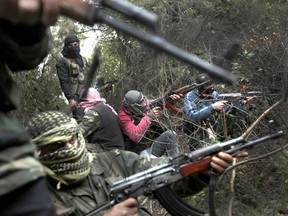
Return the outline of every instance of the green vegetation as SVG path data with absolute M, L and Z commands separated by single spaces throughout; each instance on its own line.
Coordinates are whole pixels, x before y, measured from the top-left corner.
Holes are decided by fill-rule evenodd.
M 210 62 L 218 63 L 231 42 L 236 38 L 240 38 L 244 41 L 241 52 L 226 66 L 231 67 L 240 80 L 236 85 L 230 86 L 219 84 L 220 93 L 235 92 L 260 91 L 272 93 L 284 93 L 288 86 L 287 59 L 287 18 L 288 4 L 286 0 L 185 0 L 178 1 L 157 0 L 135 0 L 131 2 L 159 15 L 160 19 L 159 33 L 168 41 Z M 101 64 L 96 74 L 103 74 L 107 80 L 118 79 L 113 95 L 107 101 L 117 109 L 120 105 L 122 98 L 127 91 L 132 89 L 139 90 L 152 97 L 160 97 L 169 91 L 194 82 L 194 77 L 199 71 L 192 67 L 164 54 L 159 53 L 132 38 L 104 25 L 96 25 L 92 28 L 74 22 L 66 18 L 61 18 L 53 29 L 54 46 L 51 53 L 37 69 L 28 73 L 14 74 L 15 78 L 22 90 L 22 96 L 21 107 L 16 113 L 21 122 L 25 125 L 31 116 L 40 111 L 49 110 L 60 110 L 64 111 L 68 109 L 62 97 L 55 66 L 56 61 L 61 55 L 63 38 L 69 33 L 75 33 L 84 41 L 86 32 L 91 31 L 95 33 L 101 31 L 98 44 L 101 54 Z M 233 215 L 288 215 L 287 200 L 287 185 L 288 180 L 286 152 L 282 152 L 242 166 L 237 168 L 233 209 Z M 287 131 L 288 113 L 287 102 L 268 114 L 265 118 L 252 132 L 250 138 L 269 133 L 271 129 L 268 125 L 268 120 L 274 120 L 273 130 L 282 130 Z M 229 173 L 219 183 L 218 191 L 216 197 L 216 205 L 219 215 L 227 215 L 227 206 L 229 202 Z M 250 110 L 249 117 L 251 123 L 278 99 L 276 98 L 262 97 Z M 284 146 L 285 140 L 271 143 L 251 151 L 251 157 L 263 155 Z M 207 208 L 207 196 L 204 191 L 191 201 L 198 207 L 203 209 Z M 167 116 L 171 127 L 176 130 L 182 119 Z M 184 150 L 186 138 L 181 131 L 177 131 Z M 122 17 L 118 17 L 132 25 L 136 24 Z M 250 125 L 241 126 L 242 132 Z M 138 25 L 139 29 L 145 31 L 145 27 Z M 85 58 L 91 59 L 90 55 Z

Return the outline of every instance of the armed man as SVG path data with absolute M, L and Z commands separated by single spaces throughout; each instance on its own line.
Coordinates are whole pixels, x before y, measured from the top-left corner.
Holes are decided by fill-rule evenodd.
M 30 121 L 27 128 L 37 146 L 40 161 L 43 164 L 48 175 L 47 179 L 50 195 L 56 208 L 57 215 L 72 215 L 81 216 L 86 214 L 110 200 L 109 188 L 116 182 L 146 169 L 157 163 L 158 159 L 150 159 L 147 157 L 140 157 L 139 155 L 129 151 L 115 150 L 100 153 L 92 154 L 87 151 L 85 147 L 85 142 L 79 126 L 75 120 L 62 113 L 54 111 L 50 111 L 36 114 Z M 197 193 L 206 186 L 209 179 L 209 171 L 212 167 L 216 172 L 221 174 L 231 164 L 233 157 L 221 151 L 220 153 L 212 157 L 210 165 L 208 169 L 203 170 L 190 178 L 185 178 L 186 186 L 184 186 L 184 182 L 180 182 L 174 186 L 176 190 L 178 185 L 180 191 L 188 196 L 192 193 Z M 148 211 L 139 206 L 135 198 L 129 198 L 119 203 L 101 211 L 102 215 L 108 216 L 113 215 L 121 216 L 136 215 L 151 215 Z
M 202 73 L 196 76 L 196 83 L 201 83 L 206 82 L 206 86 L 202 86 L 197 90 L 193 90 L 187 93 L 184 97 L 184 103 L 183 107 L 184 117 L 184 132 L 190 135 L 197 131 L 197 136 L 191 140 L 192 148 L 199 147 L 200 143 L 204 146 L 214 142 L 216 138 L 215 129 L 212 125 L 211 119 L 216 112 L 225 111 L 229 108 L 226 106 L 227 102 L 226 100 L 207 101 L 207 99 L 218 99 L 219 94 L 214 88 L 215 85 L 208 74 Z
M 150 105 L 153 100 L 146 97 L 143 93 L 136 90 L 129 90 L 125 95 L 123 100 L 122 105 L 118 113 L 118 117 L 120 126 L 125 136 L 125 149 L 139 154 L 143 156 L 156 157 L 160 157 L 165 154 L 173 157 L 179 154 L 180 149 L 177 140 L 176 133 L 170 129 L 166 129 L 160 119 L 160 117 L 162 114 L 162 108 L 159 106 L 154 107 L 150 107 Z M 177 100 L 181 98 L 181 95 L 174 94 L 170 96 L 173 100 Z M 165 106 L 169 106 L 166 103 Z
M 36 157 L 36 146 L 31 140 L 30 136 L 10 112 L 18 107 L 20 103 L 20 91 L 9 75 L 10 70 L 14 72 L 33 69 L 43 60 L 48 53 L 52 42 L 50 33 L 48 27 L 56 23 L 60 11 L 59 0 L 51 0 L 47 1 L 41 0 L 6 0 L 0 2 L 0 43 L 2 47 L 0 57 L 0 71 L 1 75 L 0 84 L 1 91 L 0 122 L 0 154 L 1 158 L 0 173 L 0 189 L 1 187 L 0 198 L 1 204 L 0 211 L 0 215 L 5 216 L 11 215 L 48 216 L 56 215 L 54 206 L 51 201 L 47 188 L 45 174 L 43 167 Z M 114 207 L 106 216 L 111 215 L 127 216 L 137 214 L 137 202 L 133 199 L 129 199 Z
M 225 136 L 223 125 L 226 124 L 227 135 L 230 138 L 234 138 L 241 135 L 241 131 L 238 127 L 235 129 L 233 120 L 238 117 L 234 113 L 239 110 L 248 114 L 244 111 L 243 106 L 252 103 L 255 97 L 236 98 L 232 101 L 230 101 L 224 97 L 225 94 L 219 94 L 215 89 L 215 85 L 208 74 L 204 73 L 196 75 L 196 83 L 201 83 L 206 82 L 207 84 L 197 89 L 199 90 L 193 90 L 186 94 L 184 98 L 183 113 L 184 111 L 184 122 L 183 124 L 184 132 L 191 137 L 190 142 L 191 148 L 197 148 L 197 147 L 209 145 L 213 143 L 227 139 Z M 235 130 L 239 130 L 234 135 Z M 242 119 L 241 121 L 246 121 Z
M 78 37 L 74 34 L 70 34 L 65 37 L 64 42 L 64 46 L 62 52 L 63 57 L 58 60 L 56 64 L 57 73 L 59 80 L 61 88 L 65 96 L 69 103 L 70 108 L 74 118 L 80 120 L 83 116 L 83 110 L 79 108 L 80 93 L 84 88 L 84 83 L 88 75 L 89 65 L 87 61 L 80 53 L 80 41 Z

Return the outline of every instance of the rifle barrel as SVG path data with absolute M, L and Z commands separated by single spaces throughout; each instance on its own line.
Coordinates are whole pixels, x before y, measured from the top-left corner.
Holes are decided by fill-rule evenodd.
M 156 30 L 158 26 L 158 23 L 159 19 L 157 15 L 148 11 L 147 11 L 142 8 L 136 6 L 132 4 L 127 1 L 111 0 L 103 0 L 101 1 L 102 5 L 106 6 L 127 16 L 140 22 L 141 22 L 150 27 L 154 30 Z
M 284 135 L 283 131 L 278 131 L 276 133 L 262 137 L 253 141 L 246 141 L 242 136 L 222 143 L 216 144 L 193 151 L 190 153 L 177 156 L 171 159 L 166 163 L 135 174 L 125 178 L 113 184 L 110 190 L 110 200 L 85 215 L 87 216 L 94 215 L 99 212 L 114 205 L 119 202 L 131 197 L 135 197 L 140 195 L 149 193 L 183 178 L 195 174 L 210 167 L 211 157 L 206 157 L 216 153 L 222 151 L 231 146 L 240 143 L 245 143 L 236 148 L 224 151 L 227 153 L 233 153 L 238 150 L 243 150 L 247 148 L 269 140 L 278 138 Z
M 85 24 L 91 26 L 95 24 L 100 22 L 106 24 L 135 38 L 143 42 L 152 47 L 158 51 L 162 51 L 194 67 L 199 70 L 204 71 L 211 75 L 213 77 L 219 80 L 230 84 L 234 84 L 237 80 L 236 76 L 231 73 L 227 70 L 221 67 L 201 59 L 195 55 L 191 54 L 180 48 L 168 42 L 161 37 L 156 34 L 148 32 L 143 32 L 134 27 L 133 27 L 118 20 L 107 14 L 104 9 L 98 8 L 92 8 L 93 5 L 79 0 L 60 0 L 61 8 L 61 13 L 66 16 Z
M 203 157 L 215 154 L 215 153 L 226 150 L 229 147 L 235 145 L 239 143 L 245 142 L 245 140 L 242 136 L 236 138 L 222 143 L 218 143 L 195 150 L 189 153 L 189 157 L 191 161 L 195 161 L 200 159 Z
M 233 148 L 226 151 L 225 152 L 229 154 L 234 155 L 238 152 L 252 147 L 258 144 L 274 139 L 278 138 L 285 135 L 283 131 L 279 131 L 275 133 L 274 134 L 268 135 L 252 141 L 249 141 L 243 144 L 244 145 L 237 146 Z

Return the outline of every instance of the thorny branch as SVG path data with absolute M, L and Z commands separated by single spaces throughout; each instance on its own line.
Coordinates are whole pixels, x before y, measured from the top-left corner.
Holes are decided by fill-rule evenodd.
M 231 167 L 224 172 L 226 173 L 231 170 L 232 170 L 232 172 L 230 182 L 230 198 L 228 206 L 227 213 L 228 216 L 232 216 L 232 209 L 234 198 L 234 191 L 236 175 L 236 167 L 265 157 L 271 156 L 269 155 L 275 154 L 281 151 L 288 146 L 288 144 L 283 147 L 273 152 L 248 160 L 237 163 L 237 161 L 235 158 L 234 160 Z M 266 115 L 278 106 L 284 102 L 285 102 L 285 93 L 281 99 L 274 104 L 261 114 L 241 136 L 244 138 L 247 138 L 251 132 L 259 123 Z

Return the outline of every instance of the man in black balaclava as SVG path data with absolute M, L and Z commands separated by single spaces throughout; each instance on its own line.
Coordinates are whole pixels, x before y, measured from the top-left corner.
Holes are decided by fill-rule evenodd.
M 62 52 L 63 58 L 59 59 L 56 65 L 57 72 L 59 79 L 62 91 L 63 91 L 65 96 L 69 102 L 73 116 L 77 119 L 82 116 L 82 111 L 78 107 L 79 98 L 80 94 L 84 87 L 84 83 L 87 76 L 87 62 L 80 54 L 80 41 L 78 37 L 74 34 L 70 34 L 64 38 L 64 46 Z

